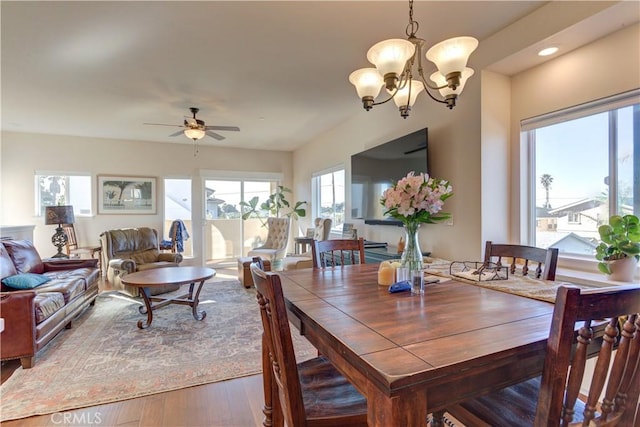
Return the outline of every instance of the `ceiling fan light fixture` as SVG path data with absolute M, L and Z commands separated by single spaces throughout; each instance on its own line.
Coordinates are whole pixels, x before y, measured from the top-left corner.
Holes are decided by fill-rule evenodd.
M 184 130 L 185 137 L 186 136 L 195 141 L 201 139 L 205 136 L 205 131 L 201 129 L 197 128 L 188 128 Z

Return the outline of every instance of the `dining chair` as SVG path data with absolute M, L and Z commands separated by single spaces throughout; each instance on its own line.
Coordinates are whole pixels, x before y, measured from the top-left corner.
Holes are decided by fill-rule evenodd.
M 315 240 L 312 245 L 313 268 L 323 268 L 333 266 L 352 264 L 365 264 L 364 241 L 363 237 L 358 239 L 333 239 L 321 241 Z
M 482 426 L 606 426 L 638 426 L 640 419 L 635 419 L 638 405 L 640 357 L 640 286 L 636 285 L 623 286 L 585 290 L 561 286 L 558 291 L 548 339 L 542 376 L 508 387 L 496 392 L 446 407 L 447 411 L 465 425 Z M 585 369 L 587 360 L 593 354 L 594 369 Z M 580 389 L 586 384 L 586 392 Z M 581 393 L 587 398 L 584 402 Z
M 486 265 L 493 264 L 499 267 L 503 266 L 503 258 L 511 259 L 509 266 L 509 274 L 515 274 L 517 270 L 525 276 L 529 275 L 530 268 L 529 263 L 538 263 L 533 273 L 535 278 L 547 280 L 555 280 L 558 255 L 558 248 L 552 248 L 545 249 L 536 247 L 510 244 L 495 244 L 490 241 L 486 241 L 484 264 Z
M 100 244 L 93 246 L 86 246 L 80 247 L 78 243 L 77 236 L 75 230 L 74 224 L 63 224 L 62 227 L 64 232 L 67 236 L 66 248 L 66 252 L 67 256 L 85 254 L 90 255 L 91 258 L 94 258 L 95 254 L 98 253 L 98 260 L 100 271 L 101 269 L 101 253 L 102 249 Z
M 265 400 L 264 412 L 267 418 L 264 425 L 271 425 L 272 408 L 277 404 L 281 409 L 287 426 L 367 426 L 367 401 L 344 376 L 323 356 L 297 363 L 279 274 L 262 271 L 259 258 L 250 267 L 256 289 L 263 328 L 263 355 L 263 373 Z

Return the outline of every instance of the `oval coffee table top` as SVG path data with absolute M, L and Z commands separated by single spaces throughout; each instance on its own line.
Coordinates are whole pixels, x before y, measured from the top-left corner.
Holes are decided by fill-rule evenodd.
M 180 285 L 209 279 L 217 274 L 214 269 L 204 267 L 180 266 L 178 267 L 171 267 L 157 268 L 131 273 L 122 277 L 122 283 L 132 286 L 139 286 L 144 287 L 148 286 L 174 284 Z

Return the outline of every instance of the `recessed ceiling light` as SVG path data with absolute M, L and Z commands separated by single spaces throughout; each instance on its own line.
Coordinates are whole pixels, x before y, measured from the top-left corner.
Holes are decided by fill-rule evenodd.
M 556 46 L 552 47 L 545 48 L 539 51 L 538 54 L 540 56 L 548 56 L 553 54 L 557 52 L 558 51 L 558 47 L 554 47 Z

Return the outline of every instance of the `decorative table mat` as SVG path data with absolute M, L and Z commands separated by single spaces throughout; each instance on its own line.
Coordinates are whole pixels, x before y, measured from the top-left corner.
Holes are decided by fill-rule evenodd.
M 496 280 L 491 280 L 492 277 L 497 277 L 481 271 L 479 276 L 476 270 L 470 270 L 460 263 L 434 258 L 431 263 L 425 264 L 424 269 L 426 274 L 442 277 L 446 277 L 477 286 L 539 300 L 548 302 L 555 303 L 556 294 L 559 287 L 561 286 L 585 289 L 594 288 L 591 286 L 574 284 L 565 282 L 542 280 L 524 276 L 513 275 L 509 274 L 506 278 L 500 278 Z M 481 261 L 476 265 L 481 266 Z

